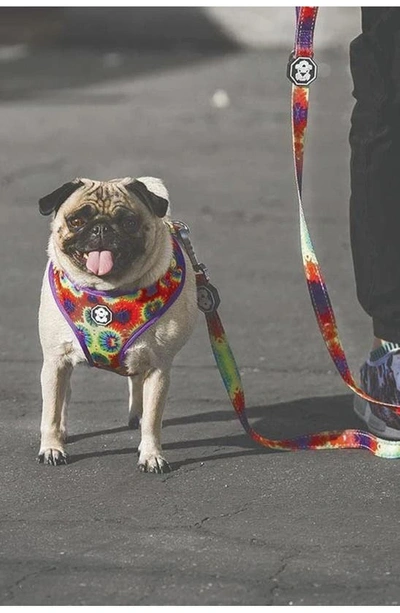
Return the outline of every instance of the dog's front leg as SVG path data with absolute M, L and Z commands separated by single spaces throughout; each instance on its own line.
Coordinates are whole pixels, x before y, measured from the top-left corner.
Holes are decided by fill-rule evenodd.
M 70 379 L 72 371 L 72 365 L 64 361 L 60 362 L 56 361 L 44 360 L 41 376 L 43 403 L 41 425 L 41 444 L 39 454 L 39 461 L 48 464 L 52 465 L 67 464 L 67 455 L 65 451 L 66 427 L 66 403 L 69 393 Z
M 128 376 L 129 394 L 128 426 L 132 429 L 138 429 L 140 424 L 143 411 L 143 378 L 142 374 Z
M 168 367 L 168 370 L 155 369 L 150 371 L 144 380 L 143 389 L 143 413 L 141 423 L 141 442 L 139 448 L 139 458 L 138 467 L 142 472 L 163 473 L 170 471 L 170 467 L 166 459 L 162 456 L 161 437 L 162 417 L 170 382 L 170 372 Z

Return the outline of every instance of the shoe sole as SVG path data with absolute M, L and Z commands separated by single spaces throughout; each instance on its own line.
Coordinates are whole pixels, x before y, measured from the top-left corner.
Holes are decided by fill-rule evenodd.
M 367 425 L 369 431 L 378 437 L 385 438 L 392 440 L 400 440 L 400 430 L 389 427 L 384 421 L 372 413 L 369 402 L 359 396 L 355 396 L 353 405 L 354 411 L 359 418 Z

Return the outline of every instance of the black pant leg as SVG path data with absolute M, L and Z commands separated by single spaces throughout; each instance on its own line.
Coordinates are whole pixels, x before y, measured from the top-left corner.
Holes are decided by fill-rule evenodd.
M 351 241 L 358 299 L 365 310 L 372 318 L 375 335 L 386 340 L 400 343 L 400 23 L 400 8 L 362 8 L 362 33 L 350 45 L 350 59 L 356 103 L 352 115 L 350 136 L 351 154 L 351 182 L 350 221 Z

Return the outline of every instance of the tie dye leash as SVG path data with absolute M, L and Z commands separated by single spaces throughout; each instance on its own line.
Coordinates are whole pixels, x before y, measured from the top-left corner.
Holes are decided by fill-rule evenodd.
M 296 25 L 295 46 L 288 65 L 288 76 L 292 83 L 292 130 L 294 165 L 299 208 L 301 251 L 307 285 L 317 322 L 328 351 L 340 375 L 345 383 L 355 394 L 370 402 L 391 408 L 395 413 L 400 414 L 400 406 L 378 401 L 367 394 L 356 382 L 349 367 L 341 341 L 333 309 L 306 221 L 302 201 L 302 183 L 305 137 L 307 125 L 309 98 L 309 85 L 317 78 L 317 67 L 313 59 L 313 37 L 318 7 L 296 7 Z M 359 430 L 345 430 L 340 438 L 353 439 L 356 444 L 350 446 L 366 448 L 381 457 L 400 458 L 400 442 L 385 440 Z
M 296 33 L 294 50 L 289 60 L 287 75 L 292 82 L 292 126 L 294 165 L 299 207 L 300 233 L 302 257 L 308 290 L 319 327 L 330 355 L 341 377 L 351 390 L 366 400 L 393 408 L 399 414 L 400 407 L 378 401 L 368 395 L 357 385 L 349 368 L 339 334 L 333 309 L 311 239 L 304 213 L 302 202 L 302 181 L 305 137 L 308 116 L 309 86 L 317 77 L 317 66 L 313 59 L 313 37 L 318 7 L 296 7 Z M 189 256 L 196 274 L 199 309 L 204 312 L 210 341 L 215 360 L 231 403 L 245 431 L 256 443 L 273 450 L 293 451 L 297 450 L 366 449 L 379 457 L 391 459 L 400 458 L 400 441 L 392 441 L 379 438 L 368 432 L 356 429 L 350 429 L 305 435 L 290 439 L 274 440 L 261 435 L 252 428 L 247 418 L 244 391 L 239 370 L 218 313 L 219 299 L 218 291 L 210 282 L 206 267 L 197 259 L 189 237 L 189 228 L 183 222 L 172 222 L 171 231 L 176 234 Z
M 224 385 L 231 403 L 246 433 L 258 444 L 273 450 L 289 451 L 315 449 L 360 448 L 368 449 L 378 456 L 388 458 L 400 457 L 400 444 L 378 438 L 368 433 L 357 430 L 348 430 L 336 432 L 325 432 L 301 436 L 291 439 L 276 440 L 268 438 L 260 434 L 251 427 L 247 418 L 244 391 L 239 370 L 218 312 L 220 301 L 218 291 L 210 282 L 208 271 L 204 264 L 200 263 L 195 253 L 189 236 L 190 232 L 189 227 L 181 221 L 173 221 L 168 224 L 172 233 L 176 236 L 188 255 L 196 275 L 197 295 L 198 307 L 205 315 L 209 338 L 214 357 Z

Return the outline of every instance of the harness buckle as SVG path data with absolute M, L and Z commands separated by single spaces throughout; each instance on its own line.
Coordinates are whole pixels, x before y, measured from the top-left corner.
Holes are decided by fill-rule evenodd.
M 302 87 L 308 87 L 312 82 L 316 80 L 318 73 L 318 66 L 312 57 L 302 56 L 295 57 L 295 53 L 293 50 L 289 57 L 286 74 L 288 78 L 294 85 Z

